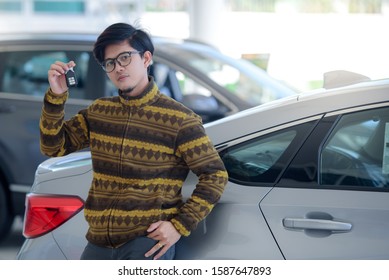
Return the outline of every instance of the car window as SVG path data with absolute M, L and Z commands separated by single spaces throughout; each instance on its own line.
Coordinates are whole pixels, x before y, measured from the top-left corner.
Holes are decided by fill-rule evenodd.
M 321 185 L 344 186 L 379 187 L 389 187 L 389 108 L 382 108 L 343 115 L 337 123 L 321 152 L 320 181 Z
M 14 51 L 16 52 L 3 53 L 1 56 L 3 70 L 0 79 L 0 90 L 4 92 L 13 93 L 35 96 L 43 96 L 49 86 L 47 75 L 47 72 L 51 64 L 58 60 L 59 61 L 66 61 L 73 60 L 77 63 L 76 74 L 78 83 L 77 87 L 72 88 L 72 98 L 84 99 L 88 99 L 85 89 L 85 82 L 87 75 L 89 62 L 91 58 L 91 54 L 89 52 L 81 51 L 71 51 L 67 52 L 63 51 Z
M 274 182 L 290 160 L 292 156 L 297 150 L 299 142 L 304 139 L 307 131 L 311 127 L 312 123 L 308 123 L 299 125 L 260 137 L 227 149 L 226 151 L 221 152 L 221 157 L 225 165 L 229 175 L 229 179 L 236 182 L 245 184 L 262 183 L 269 183 Z
M 261 69 L 246 61 L 234 60 L 224 56 L 216 51 L 206 50 L 200 50 L 189 48 L 173 48 L 164 50 L 175 56 L 184 57 L 186 62 L 191 66 L 205 75 L 221 86 L 229 90 L 231 94 L 245 102 L 251 106 L 256 106 L 281 97 L 292 94 L 293 90 L 274 80 Z
M 159 88 L 162 93 L 179 101 L 185 103 L 185 99 L 190 99 L 191 96 L 198 96 L 211 97 L 212 95 L 211 91 L 182 72 L 172 68 L 167 65 L 163 63 L 154 61 L 150 71 L 150 75 L 154 76 L 156 82 Z
M 244 73 L 239 69 L 232 66 L 223 61 L 212 59 L 202 60 L 200 65 L 194 62 L 193 66 L 195 66 L 199 69 L 203 69 L 203 71 L 207 71 L 207 75 L 213 80 L 227 89 L 233 94 L 246 102 L 252 106 L 256 106 L 273 100 L 277 99 L 279 94 L 277 92 L 264 82 L 261 84 Z M 207 68 L 207 65 L 202 66 L 205 63 L 209 64 Z
M 212 121 L 226 116 L 231 110 L 218 99 L 214 95 L 211 90 L 181 71 L 174 69 L 163 63 L 154 61 L 149 73 L 154 77 L 157 84 L 161 92 L 162 93 L 180 102 L 201 116 L 204 123 Z
M 229 90 L 233 94 L 246 102 L 252 106 L 260 105 L 269 101 L 277 99 L 279 94 L 276 92 L 269 86 L 264 83 L 261 84 L 244 73 L 239 69 L 230 64 L 225 61 L 220 60 L 214 57 L 208 57 L 204 54 L 193 54 L 190 56 L 186 56 L 190 64 L 198 70 L 206 74 L 210 78 L 218 84 Z

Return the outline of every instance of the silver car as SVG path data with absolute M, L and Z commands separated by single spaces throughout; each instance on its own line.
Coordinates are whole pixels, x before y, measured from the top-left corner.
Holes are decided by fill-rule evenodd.
M 229 181 L 221 200 L 210 214 L 189 237 L 181 238 L 177 246 L 177 259 L 389 259 L 389 80 L 360 82 L 337 88 L 326 84 L 327 89 L 278 100 L 253 108 L 205 125 L 207 132 L 217 148 L 229 174 Z M 87 195 L 92 176 L 91 160 L 88 151 L 44 161 L 37 170 L 34 184 L 26 200 L 27 208 L 24 223 L 25 242 L 18 254 L 17 259 L 78 259 L 86 243 L 85 235 L 87 228 L 83 215 L 83 203 Z M 196 176 L 190 174 L 183 188 L 183 196 L 188 197 L 196 183 Z

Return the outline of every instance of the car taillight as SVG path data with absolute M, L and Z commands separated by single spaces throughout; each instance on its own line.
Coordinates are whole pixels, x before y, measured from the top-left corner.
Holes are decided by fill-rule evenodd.
M 61 225 L 71 218 L 83 209 L 84 205 L 84 201 L 77 196 L 59 195 L 28 194 L 26 197 L 26 210 L 23 235 L 27 238 L 33 238 L 41 236 L 53 230 Z

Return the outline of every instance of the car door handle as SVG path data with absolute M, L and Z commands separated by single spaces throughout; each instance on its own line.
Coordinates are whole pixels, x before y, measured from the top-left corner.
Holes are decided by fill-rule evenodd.
M 331 220 L 316 219 L 300 218 L 284 218 L 283 221 L 283 225 L 285 228 L 296 229 L 300 229 L 319 230 L 337 232 L 346 232 L 351 230 L 352 228 L 352 224 L 344 222 L 342 222 Z

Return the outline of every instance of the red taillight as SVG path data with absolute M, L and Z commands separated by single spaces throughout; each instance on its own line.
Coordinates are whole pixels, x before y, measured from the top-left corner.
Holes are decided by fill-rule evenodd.
M 61 225 L 71 218 L 83 209 L 84 205 L 84 201 L 77 196 L 57 195 L 28 194 L 26 198 L 26 210 L 23 235 L 27 238 L 34 238 L 45 234 L 53 230 Z

